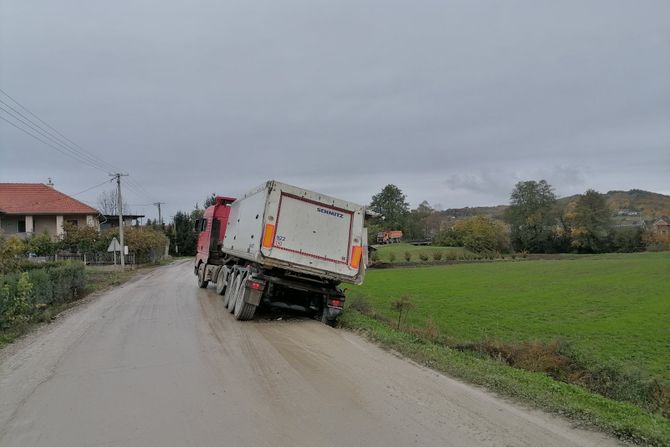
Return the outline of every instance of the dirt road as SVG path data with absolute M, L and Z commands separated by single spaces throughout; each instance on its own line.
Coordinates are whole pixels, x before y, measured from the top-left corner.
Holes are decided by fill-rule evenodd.
M 237 322 L 224 310 L 214 289 L 197 289 L 189 262 L 167 266 L 97 298 L 0 354 L 0 446 L 311 446 L 585 446 L 618 445 L 615 441 L 601 434 L 575 429 L 562 419 L 516 405 L 387 353 L 357 336 L 310 320 Z

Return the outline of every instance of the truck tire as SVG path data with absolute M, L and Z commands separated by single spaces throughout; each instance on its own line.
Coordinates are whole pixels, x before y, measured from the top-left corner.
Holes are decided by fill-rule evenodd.
M 216 292 L 220 295 L 224 295 L 225 291 L 226 291 L 228 278 L 229 269 L 224 266 L 219 271 L 217 277 L 216 288 Z
M 227 309 L 232 295 L 233 290 L 233 286 L 236 278 L 237 272 L 234 270 L 229 271 L 228 280 L 229 285 L 226 289 L 224 296 L 223 302 L 223 306 Z
M 239 273 L 237 270 L 233 270 L 230 275 L 229 280 L 230 285 L 227 288 L 224 298 L 224 305 L 229 312 L 232 312 L 234 309 L 236 286 L 238 281 Z
M 205 288 L 208 286 L 209 282 L 208 280 L 205 280 L 205 263 L 201 263 L 198 268 L 197 283 L 199 288 Z
M 321 319 L 322 323 L 323 323 L 331 327 L 335 327 L 336 326 L 337 320 L 334 318 L 327 318 L 327 312 L 324 310 L 322 313 Z
M 240 284 L 239 291 L 236 295 L 237 295 L 236 303 L 234 309 L 234 316 L 236 320 L 244 321 L 252 319 L 255 312 L 257 306 L 244 302 L 244 293 L 246 286 L 247 279 L 246 276 Z

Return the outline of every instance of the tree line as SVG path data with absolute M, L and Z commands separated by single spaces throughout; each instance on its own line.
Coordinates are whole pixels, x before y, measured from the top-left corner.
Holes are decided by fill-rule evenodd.
M 590 189 L 566 205 L 559 203 L 551 185 L 544 180 L 536 181 L 530 180 L 516 183 L 510 195 L 510 201 L 502 219 L 480 215 L 463 218 L 456 218 L 433 208 L 425 200 L 417 208 L 411 209 L 401 189 L 391 184 L 384 187 L 381 192 L 372 197 L 370 208 L 384 217 L 373 219 L 368 225 L 370 241 L 374 241 L 376 233 L 383 230 L 402 230 L 406 239 L 431 239 L 434 245 L 453 246 L 462 246 L 476 252 L 496 251 L 501 253 L 514 252 L 543 253 L 592 253 L 641 251 L 649 246 L 667 248 L 668 242 L 641 227 L 620 227 L 615 224 L 612 211 L 607 204 L 606 196 Z

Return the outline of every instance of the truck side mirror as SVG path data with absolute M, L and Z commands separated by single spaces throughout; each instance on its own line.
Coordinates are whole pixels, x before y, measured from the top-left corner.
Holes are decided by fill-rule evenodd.
M 201 220 L 202 219 L 196 219 L 193 230 L 196 233 L 200 232 Z

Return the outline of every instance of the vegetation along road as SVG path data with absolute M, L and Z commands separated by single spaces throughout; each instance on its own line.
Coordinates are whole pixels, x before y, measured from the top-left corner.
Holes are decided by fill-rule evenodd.
M 197 289 L 189 261 L 158 268 L 75 309 L 72 313 L 4 349 L 0 355 L 0 446 L 173 446 L 198 445 L 273 446 L 405 446 L 409 445 L 498 446 L 586 446 L 617 445 L 616 441 L 602 434 L 576 428 L 562 418 L 526 408 L 407 361 L 383 350 L 348 331 L 333 329 L 311 320 L 294 319 L 278 321 L 261 317 L 246 323 L 234 321 L 213 289 Z

